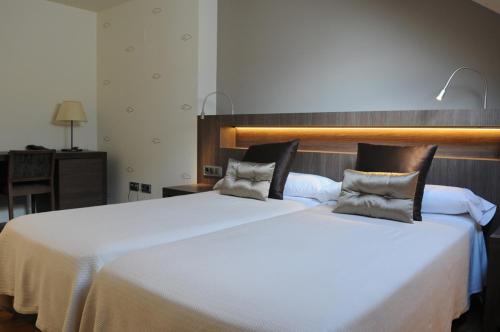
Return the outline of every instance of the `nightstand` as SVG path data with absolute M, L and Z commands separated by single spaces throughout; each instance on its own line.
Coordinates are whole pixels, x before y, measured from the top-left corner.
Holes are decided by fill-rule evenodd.
M 500 256 L 500 227 L 489 237 L 489 257 L 487 281 L 485 312 L 484 332 L 495 332 L 500 331 Z
M 194 185 L 187 185 L 171 187 L 167 187 L 163 188 L 163 196 L 164 198 L 171 197 L 187 195 L 211 191 L 213 190 L 213 185 L 205 184 L 196 184 Z

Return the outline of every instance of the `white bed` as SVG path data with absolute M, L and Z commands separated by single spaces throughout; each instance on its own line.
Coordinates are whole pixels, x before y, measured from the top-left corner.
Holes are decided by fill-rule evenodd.
M 29 314 L 38 313 L 37 327 L 43 331 L 77 331 L 84 303 L 94 275 L 107 263 L 120 256 L 132 251 L 200 235 L 271 217 L 298 211 L 310 207 L 312 201 L 272 200 L 265 202 L 220 195 L 214 192 L 186 196 L 125 204 L 56 212 L 21 217 L 11 221 L 0 235 L 0 298 L 5 302 L 14 297 L 13 307 L 18 313 Z
M 467 310 L 470 250 L 476 223 L 469 216 L 424 215 L 424 222 L 413 225 L 365 217 L 333 214 L 327 205 L 287 215 L 253 223 L 215 233 L 135 252 L 120 258 L 103 268 L 96 278 L 86 302 L 80 331 L 84 332 L 173 331 L 448 331 L 452 321 Z

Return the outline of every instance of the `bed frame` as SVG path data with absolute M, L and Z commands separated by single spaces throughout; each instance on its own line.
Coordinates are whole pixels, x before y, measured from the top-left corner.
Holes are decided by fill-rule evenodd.
M 368 143 L 402 145 L 437 144 L 439 148 L 428 177 L 428 183 L 469 188 L 479 195 L 500 206 L 500 110 L 437 110 L 433 111 L 394 111 L 286 114 L 226 115 L 207 116 L 204 120 L 198 117 L 198 182 L 212 184 L 218 179 L 203 177 L 203 165 L 221 166 L 225 169 L 229 158 L 241 158 L 249 145 L 285 141 L 295 138 L 301 138 L 299 152 L 292 168 L 293 171 L 317 174 L 341 181 L 345 169 L 354 167 L 357 143 Z M 488 234 L 500 226 L 500 212 L 485 230 Z

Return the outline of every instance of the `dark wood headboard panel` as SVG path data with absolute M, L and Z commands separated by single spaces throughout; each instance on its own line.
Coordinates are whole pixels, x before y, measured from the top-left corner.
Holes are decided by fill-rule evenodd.
M 241 158 L 245 151 L 242 146 L 227 144 L 234 139 L 225 130 L 232 127 L 241 127 L 292 128 L 303 127 L 370 128 L 374 127 L 387 128 L 441 128 L 450 129 L 457 128 L 500 129 L 500 110 L 478 111 L 463 111 L 441 110 L 437 111 L 405 111 L 287 114 L 245 115 L 232 115 L 207 116 L 204 120 L 198 119 L 198 183 L 215 183 L 216 179 L 203 177 L 202 165 L 213 165 L 226 167 L 228 158 Z M 470 145 L 464 139 L 443 147 L 444 151 L 452 151 L 452 153 L 442 153 L 439 158 L 435 159 L 428 178 L 428 183 L 469 188 L 476 193 L 500 206 L 500 187 L 497 183 L 500 178 L 500 150 L 498 144 L 500 137 L 489 138 L 484 141 L 475 137 Z M 356 155 L 350 150 L 316 152 L 313 146 L 299 151 L 292 171 L 319 174 L 341 182 L 345 169 L 354 167 Z M 405 145 L 413 143 L 404 137 L 396 138 L 392 137 L 387 139 L 388 143 Z M 448 139 L 431 136 L 431 143 L 443 144 Z M 500 225 L 498 215 L 489 229 L 494 229 Z M 478 150 L 478 155 L 474 156 L 474 149 Z M 377 144 L 385 139 L 376 139 Z

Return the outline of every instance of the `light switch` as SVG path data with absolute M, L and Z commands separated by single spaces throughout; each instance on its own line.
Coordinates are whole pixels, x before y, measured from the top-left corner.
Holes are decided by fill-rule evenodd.
M 219 178 L 223 177 L 223 171 L 222 167 L 216 166 L 212 166 L 206 165 L 204 166 L 203 167 L 203 173 L 205 177 L 214 177 Z

